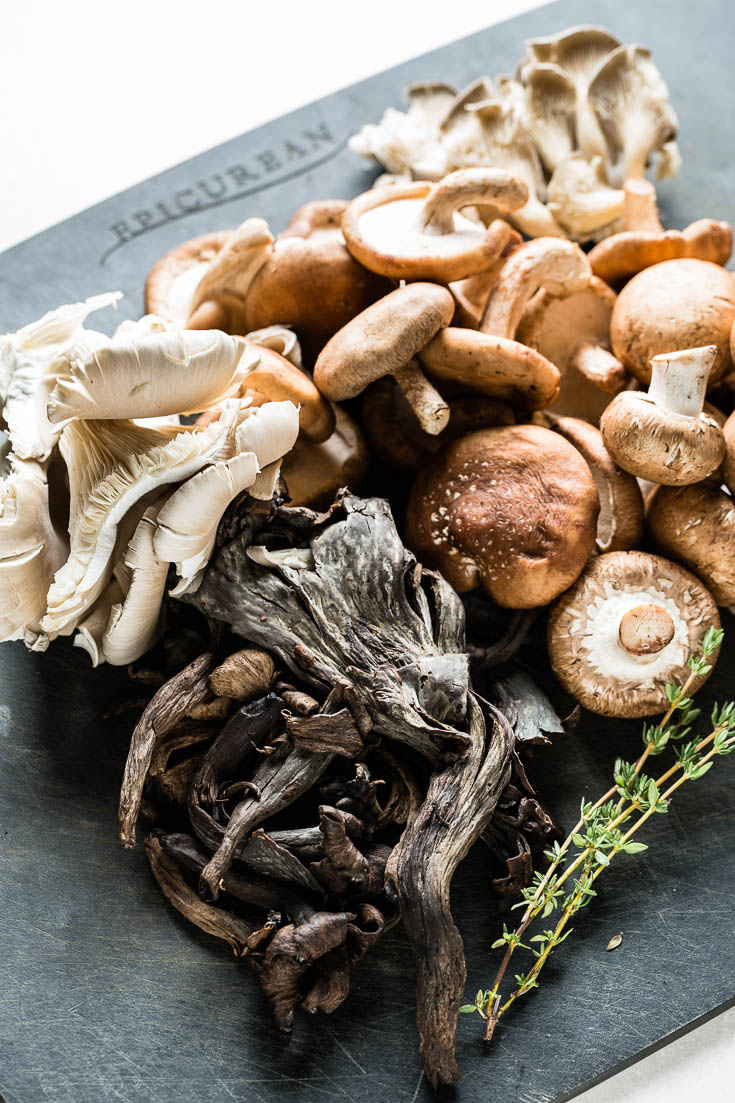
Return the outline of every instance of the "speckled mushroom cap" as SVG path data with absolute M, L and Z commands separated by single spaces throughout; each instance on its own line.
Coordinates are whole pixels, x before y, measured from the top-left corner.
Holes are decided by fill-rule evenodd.
M 667 704 L 665 686 L 672 682 L 684 683 L 689 674 L 688 657 L 699 652 L 707 628 L 720 626 L 716 604 L 705 586 L 689 572 L 663 558 L 638 551 L 612 552 L 593 560 L 572 587 L 558 601 L 551 611 L 548 627 L 548 647 L 552 668 L 565 689 L 590 711 L 611 717 L 644 717 L 665 711 Z M 694 690 L 705 680 L 698 679 Z
M 717 604 L 731 608 L 735 607 L 735 501 L 712 481 L 684 487 L 657 487 L 649 500 L 646 521 L 649 536 L 657 550 L 687 567 L 705 583 Z
M 696 259 L 679 259 L 657 264 L 639 273 L 623 289 L 616 300 L 611 319 L 610 334 L 613 352 L 624 365 L 640 382 L 648 383 L 650 379 L 650 360 L 654 355 L 712 344 L 717 346 L 717 355 L 709 383 L 715 383 L 732 368 L 729 346 L 730 331 L 735 320 L 735 276 L 719 265 Z
M 563 416 L 579 417 L 596 424 L 612 397 L 626 386 L 629 376 L 619 360 L 609 350 L 609 328 L 616 295 L 604 282 L 593 276 L 587 287 L 561 299 L 542 289 L 536 293 L 525 308 L 516 333 L 517 340 L 539 352 L 556 366 L 560 373 L 559 394 L 553 404 L 553 412 Z
M 576 579 L 594 550 L 599 499 L 591 473 L 581 454 L 559 435 L 539 426 L 528 425 L 488 429 L 473 433 L 444 447 L 418 478 L 411 491 L 406 513 L 406 542 L 424 563 L 439 570 L 459 593 L 481 585 L 497 604 L 509 608 L 529 608 L 546 605 Z
M 156 315 L 182 328 L 186 326 L 195 290 L 214 258 L 227 242 L 231 231 L 215 231 L 194 238 L 182 243 L 161 257 L 150 270 L 145 285 L 145 313 Z
M 703 412 L 705 389 L 718 350 L 713 345 L 656 356 L 652 360 L 652 377 L 648 392 L 625 391 L 614 398 L 601 417 L 601 430 L 607 450 L 618 465 L 633 475 L 659 484 L 675 486 L 696 483 L 712 474 L 724 459 L 725 439 L 717 421 Z
M 511 228 L 501 220 L 492 221 L 489 228 L 460 214 L 462 208 L 479 204 L 490 204 L 502 213 L 522 207 L 528 197 L 526 185 L 502 169 L 460 169 L 437 183 L 422 182 L 371 189 L 351 202 L 341 222 L 347 247 L 360 263 L 372 271 L 396 279 L 430 279 L 446 282 L 459 280 L 487 269 L 508 244 L 512 234 Z

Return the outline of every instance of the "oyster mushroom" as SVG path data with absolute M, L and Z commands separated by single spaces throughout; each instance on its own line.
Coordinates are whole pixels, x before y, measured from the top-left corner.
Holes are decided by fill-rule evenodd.
M 646 519 L 648 534 L 655 548 L 668 557 L 682 564 L 694 573 L 708 588 L 717 604 L 732 609 L 735 605 L 735 502 L 732 496 L 711 482 L 681 487 L 661 486 L 655 489 L 649 500 Z
M 380 275 L 400 279 L 432 279 L 444 282 L 463 279 L 488 268 L 508 244 L 512 232 L 505 222 L 495 220 L 487 230 L 483 225 L 462 216 L 459 212 L 465 207 L 488 203 L 501 214 L 517 209 L 526 202 L 529 193 L 524 183 L 503 170 L 473 168 L 453 172 L 435 184 L 421 183 L 372 189 L 353 200 L 343 218 L 342 227 L 348 249 L 361 264 Z
M 531 608 L 547 604 L 577 578 L 594 549 L 599 502 L 593 477 L 581 453 L 559 435 L 541 427 L 530 425 L 484 429 L 445 446 L 420 474 L 411 491 L 406 513 L 406 542 L 426 565 L 438 569 L 459 593 L 482 586 L 498 605 L 508 608 Z
M 575 148 L 574 120 L 576 101 L 575 84 L 557 65 L 540 63 L 531 66 L 525 76 L 525 94 L 523 98 L 523 124 L 525 130 L 537 149 L 542 163 L 548 173 L 552 174 L 559 165 L 571 156 Z
M 704 400 L 709 375 L 717 355 L 717 348 L 713 345 L 654 356 L 651 361 L 652 373 L 648 393 L 628 391 L 618 395 L 608 406 L 601 419 L 601 428 L 606 447 L 617 464 L 631 474 L 659 484 L 677 486 L 699 482 L 713 473 L 723 460 L 725 453 L 725 438 L 717 422 L 703 412 Z
M 185 328 L 190 311 L 192 299 L 198 285 L 218 253 L 224 248 L 230 236 L 230 231 L 216 231 L 190 239 L 175 247 L 158 260 L 149 272 L 145 286 L 145 312 L 161 317 L 178 328 Z
M 102 638 L 106 630 L 110 615 L 113 606 L 122 602 L 125 597 L 124 591 L 117 579 L 113 578 L 106 587 L 85 617 L 78 623 L 73 640 L 73 646 L 83 649 L 90 657 L 94 669 L 105 661 L 102 652 Z
M 376 161 L 390 173 L 400 175 L 413 174 L 422 179 L 439 179 L 446 171 L 443 153 L 440 143 L 440 125 L 455 102 L 457 93 L 453 87 L 439 80 L 412 84 L 406 89 L 409 110 L 404 113 L 391 108 L 386 110 L 379 124 L 368 124 L 349 140 L 351 150 L 364 158 Z
M 644 717 L 663 712 L 667 705 L 666 686 L 671 683 L 681 684 L 690 676 L 689 656 L 698 653 L 708 627 L 719 628 L 720 622 L 716 605 L 707 589 L 693 575 L 665 559 L 638 551 L 611 552 L 592 561 L 574 585 L 561 597 L 551 611 L 548 628 L 548 646 L 552 669 L 566 690 L 591 712 L 613 717 Z M 691 691 L 695 692 L 707 677 L 698 677 Z
M 354 492 L 359 492 L 368 473 L 369 457 L 361 426 L 339 405 L 334 405 L 335 428 L 326 441 L 316 445 L 300 438 L 286 455 L 281 468 L 281 475 L 287 487 L 291 506 L 304 506 L 314 509 L 328 509 L 340 488 L 347 487 Z
M 555 365 L 561 374 L 558 395 L 552 403 L 554 414 L 566 415 L 596 423 L 612 397 L 627 385 L 630 377 L 621 363 L 609 350 L 609 328 L 616 295 L 604 282 L 593 276 L 586 287 L 568 296 L 559 297 L 546 290 L 538 290 L 525 308 L 516 333 L 517 340 L 534 349 Z
M 245 334 L 246 340 L 277 353 L 289 361 L 294 367 L 302 369 L 303 365 L 300 345 L 297 336 L 290 327 L 281 325 L 271 325 Z
M 319 391 L 331 400 L 339 402 L 360 394 L 370 382 L 391 374 L 397 381 L 425 432 L 436 435 L 446 426 L 449 414 L 448 405 L 426 379 L 413 358 L 439 330 L 450 323 L 454 309 L 454 302 L 448 290 L 435 284 L 417 282 L 400 287 L 358 315 L 333 337 L 321 352 L 315 366 L 314 379 Z
M 624 208 L 624 194 L 622 190 L 611 187 L 607 181 L 602 158 L 597 155 L 589 161 L 580 153 L 574 152 L 556 166 L 547 187 L 548 207 L 562 228 L 575 240 L 582 242 L 604 238 L 619 228 Z
M 629 372 L 642 383 L 650 382 L 650 360 L 656 355 L 708 345 L 717 345 L 717 355 L 710 376 L 710 383 L 715 383 L 732 369 L 729 345 L 730 331 L 735 320 L 735 278 L 732 273 L 713 263 L 695 259 L 677 259 L 655 265 L 640 272 L 620 292 L 614 306 L 610 324 L 610 337 L 613 351 Z
M 611 173 L 619 180 L 644 176 L 651 154 L 665 149 L 664 167 L 670 170 L 675 162 L 671 145 L 677 135 L 678 119 L 669 102 L 668 90 L 647 48 L 636 45 L 623 45 L 612 51 L 599 67 L 589 85 L 588 96 L 606 141 Z

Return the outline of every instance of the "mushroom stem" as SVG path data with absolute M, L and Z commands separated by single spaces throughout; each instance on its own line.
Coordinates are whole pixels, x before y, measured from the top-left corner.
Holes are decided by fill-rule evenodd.
M 625 368 L 615 356 L 602 346 L 589 342 L 583 342 L 574 351 L 569 362 L 570 366 L 578 371 L 597 388 L 609 394 L 615 395 L 624 389 L 628 380 L 628 374 Z
M 717 356 L 717 345 L 708 346 L 657 355 L 650 360 L 652 372 L 647 396 L 658 406 L 688 417 L 698 417 L 703 409 L 708 379 Z
M 404 366 L 393 373 L 395 379 L 416 416 L 422 429 L 430 435 L 438 435 L 448 424 L 450 413 L 449 405 L 427 379 L 421 370 L 416 360 L 412 359 Z
M 655 604 L 647 603 L 635 607 L 627 611 L 621 619 L 619 629 L 619 639 L 623 648 L 632 655 L 639 657 L 658 654 L 670 643 L 674 636 L 675 628 L 672 618 L 664 608 Z
M 664 231 L 659 217 L 656 194 L 653 184 L 644 177 L 630 177 L 623 182 L 623 220 L 626 231 L 632 231 L 659 234 Z
M 485 168 L 468 168 L 453 172 L 433 185 L 424 199 L 421 217 L 422 228 L 441 234 L 451 233 L 455 230 L 454 215 L 463 208 L 474 204 L 491 205 L 501 212 L 511 211 L 521 207 L 528 201 L 528 188 L 522 180 L 501 169 Z M 502 248 L 506 244 L 512 231 L 506 226 L 507 236 Z

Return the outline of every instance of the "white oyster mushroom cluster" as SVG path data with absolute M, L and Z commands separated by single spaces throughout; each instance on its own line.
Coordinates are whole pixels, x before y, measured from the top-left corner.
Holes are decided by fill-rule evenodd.
M 83 327 L 90 312 L 115 304 L 120 295 L 116 292 L 58 308 L 0 342 L 0 641 L 21 639 L 33 650 L 45 650 L 55 637 L 78 632 L 74 642 L 88 651 L 94 663 L 127 664 L 142 655 L 158 638 L 170 564 L 176 564 L 175 597 L 196 589 L 214 548 L 217 526 L 227 506 L 243 491 L 267 500 L 272 496 L 283 456 L 294 446 L 298 433 L 298 407 L 288 400 L 253 406 L 250 397 L 240 397 L 243 381 L 259 362 L 258 347 L 219 331 L 181 331 L 154 315 L 121 324 L 112 338 Z M 219 415 L 204 426 L 181 425 L 180 416 L 214 409 Z
M 597 241 L 624 228 L 622 181 L 643 176 L 655 154 L 658 178 L 676 175 L 681 161 L 675 139 L 679 123 L 669 100 L 668 90 L 646 47 L 622 44 L 609 30 L 594 26 L 579 26 L 550 37 L 530 40 L 513 76 L 482 77 L 460 92 L 438 81 L 408 86 L 406 113 L 389 107 L 378 124 L 367 125 L 349 140 L 353 151 L 384 166 L 392 180 L 436 180 L 456 169 L 479 166 L 502 168 L 521 178 L 530 190 L 528 204 L 511 214 L 509 220 L 526 236 L 568 236 L 579 241 Z

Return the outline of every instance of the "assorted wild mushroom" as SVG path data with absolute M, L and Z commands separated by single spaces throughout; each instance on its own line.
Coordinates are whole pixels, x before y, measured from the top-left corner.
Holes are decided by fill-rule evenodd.
M 462 941 L 449 906 L 451 878 L 472 844 L 486 846 L 501 898 L 526 890 L 559 834 L 525 772 L 528 748 L 564 728 L 526 668 L 533 645 L 558 680 L 559 704 L 611 717 L 650 717 L 664 711 L 672 681 L 698 688 L 717 659 L 718 605 L 735 609 L 735 277 L 725 269 L 733 241 L 729 225 L 709 218 L 666 231 L 646 171 L 653 160 L 661 177 L 678 171 L 677 119 L 649 52 L 595 26 L 530 41 L 513 77 L 480 78 L 461 91 L 439 81 L 410 85 L 406 113 L 391 108 L 350 142 L 389 173 L 355 199 L 316 199 L 299 208 L 279 235 L 260 217 L 176 245 L 152 267 L 145 284 L 146 315 L 108 335 L 86 328 L 87 315 L 116 304 L 116 292 L 63 307 L 0 339 L 0 637 L 40 651 L 65 634 L 97 664 L 114 663 L 157 688 L 134 730 L 122 785 L 118 834 L 130 848 L 140 825 L 152 871 L 170 905 L 249 962 L 280 1029 L 288 1030 L 298 1009 L 331 1013 L 348 997 L 352 973 L 390 927 L 402 921 L 416 960 L 417 1026 L 423 1069 L 434 1087 L 458 1079 L 453 1044 L 466 974 Z M 690 678 L 686 665 L 700 650 L 709 660 Z

